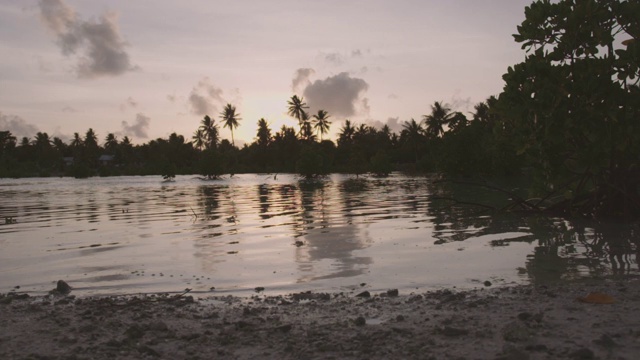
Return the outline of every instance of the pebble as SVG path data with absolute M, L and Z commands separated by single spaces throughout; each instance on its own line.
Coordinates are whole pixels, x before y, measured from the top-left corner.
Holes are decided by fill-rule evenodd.
M 587 348 L 581 348 L 569 354 L 569 358 L 574 359 L 584 360 L 593 359 L 595 358 L 593 351 Z
M 451 326 L 446 326 L 440 330 L 440 333 L 448 337 L 455 337 L 467 335 L 469 334 L 469 331 L 465 329 L 450 327 Z
M 603 347 L 607 349 L 610 349 L 618 345 L 609 335 L 605 334 L 603 334 L 599 339 L 593 340 L 594 343 Z
M 504 340 L 511 342 L 518 342 L 527 340 L 531 335 L 530 331 L 527 326 L 521 323 L 517 322 L 511 322 L 504 327 L 502 332 Z
M 72 289 L 70 285 L 63 280 L 58 280 L 57 283 L 56 287 L 56 291 L 60 293 L 61 294 L 65 294 L 65 295 L 71 292 Z

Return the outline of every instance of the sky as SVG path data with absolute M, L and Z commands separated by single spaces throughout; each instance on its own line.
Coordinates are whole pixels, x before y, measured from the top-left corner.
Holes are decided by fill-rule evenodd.
M 265 118 L 274 133 L 284 125 L 297 127 L 297 121 L 287 115 L 287 102 L 293 94 L 303 97 L 312 115 L 322 108 L 330 114 L 332 139 L 345 121 L 379 127 L 386 124 L 399 133 L 404 121 L 423 118 L 435 101 L 447 102 L 454 110 L 470 114 L 475 104 L 500 93 L 504 85 L 502 78 L 508 67 L 524 60 L 525 54 L 511 36 L 524 18 L 524 9 L 532 0 L 201 0 L 0 0 L 0 130 L 9 130 L 17 137 L 33 137 L 38 131 L 67 140 L 92 128 L 102 144 L 107 133 L 130 137 L 134 143 L 142 143 L 177 132 L 189 141 L 206 113 L 220 123 L 220 113 L 227 102 L 235 106 L 242 120 L 234 133 L 237 146 L 254 141 L 259 118 Z M 231 139 L 230 130 L 221 126 L 221 137 Z

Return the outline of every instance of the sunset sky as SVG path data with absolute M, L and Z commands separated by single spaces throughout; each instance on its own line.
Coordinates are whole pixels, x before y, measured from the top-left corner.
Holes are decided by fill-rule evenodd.
M 433 101 L 442 101 L 463 112 L 472 112 L 474 104 L 500 92 L 507 67 L 524 60 L 524 53 L 511 36 L 524 18 L 524 9 L 532 0 L 271 0 L 197 1 L 141 0 L 0 0 L 0 130 L 9 130 L 19 138 L 41 131 L 68 140 L 75 131 L 83 134 L 92 127 L 102 143 L 108 132 L 131 137 L 136 144 L 176 132 L 190 139 L 205 113 L 218 120 L 224 103 L 235 104 L 242 119 L 235 135 L 237 145 L 254 140 L 258 119 L 265 117 L 274 132 L 284 125 L 297 126 L 297 122 L 286 115 L 288 99 L 294 94 L 303 96 L 313 114 L 322 108 L 330 113 L 331 133 L 338 131 L 345 119 L 376 126 L 387 124 L 397 132 L 404 121 L 427 114 Z M 230 138 L 229 129 L 221 129 L 222 138 Z

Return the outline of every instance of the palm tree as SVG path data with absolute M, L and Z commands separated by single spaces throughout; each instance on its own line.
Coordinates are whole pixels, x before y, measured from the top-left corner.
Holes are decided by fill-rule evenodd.
M 305 118 L 302 123 L 300 133 L 301 138 L 302 138 L 308 141 L 315 141 L 316 137 L 313 133 L 313 130 L 312 125 L 308 118 Z
M 293 117 L 298 120 L 301 132 L 304 120 L 304 119 L 308 119 L 308 115 L 305 110 L 309 108 L 301 96 L 300 99 L 297 95 L 293 95 L 288 102 L 289 107 L 288 108 L 288 115 Z
M 134 151 L 133 146 L 129 137 L 128 136 L 124 136 L 119 145 L 117 149 L 116 157 L 116 161 L 121 164 L 127 165 L 131 163 L 134 157 L 133 155 Z
M 391 131 L 390 127 L 386 123 L 382 128 L 377 134 L 378 134 L 377 138 L 379 139 L 379 146 L 386 150 L 387 150 L 392 146 L 394 142 L 394 138 L 395 134 Z
M 347 119 L 344 124 L 340 131 L 338 138 L 338 146 L 343 147 L 341 146 L 346 146 L 352 143 L 353 137 L 355 132 L 355 128 L 352 126 L 351 121 Z
M 449 123 L 449 127 L 452 132 L 456 132 L 459 131 L 467 126 L 469 122 L 467 118 L 463 113 L 459 112 L 455 112 L 450 119 Z
M 481 122 L 486 123 L 488 122 L 489 114 L 489 108 L 486 102 L 480 102 L 474 106 L 473 120 Z
M 33 142 L 33 146 L 37 160 L 39 164 L 47 166 L 51 164 L 54 154 L 52 151 L 51 140 L 46 132 L 37 132 L 35 139 Z
M 28 148 L 31 144 L 28 137 L 25 136 L 24 138 L 23 136 L 20 142 L 20 147 L 23 147 Z
M 223 111 L 220 115 L 222 119 L 223 123 L 223 127 L 227 127 L 230 129 L 232 138 L 232 145 L 235 146 L 234 139 L 233 130 L 239 126 L 239 120 L 241 120 L 240 115 L 236 113 L 236 107 L 228 103 L 227 103 Z
M 93 149 L 98 148 L 97 137 L 92 128 L 89 128 L 85 134 L 84 145 L 86 148 L 90 148 Z
M 412 145 L 414 152 L 416 164 L 418 161 L 418 147 L 423 138 L 423 134 L 425 131 L 422 125 L 422 122 L 418 123 L 413 119 L 404 123 L 402 132 L 405 136 L 408 143 Z
M 303 111 L 301 120 L 299 121 L 300 129 L 298 134 L 301 139 L 304 139 L 309 141 L 311 140 L 315 141 L 315 136 L 313 133 L 313 127 L 310 120 L 308 113 L 304 112 Z
M 67 156 L 65 155 L 67 152 L 67 145 L 58 137 L 54 137 L 52 141 L 53 145 L 54 148 L 58 151 L 61 156 Z
M 452 118 L 456 114 L 451 113 L 451 109 L 445 104 L 439 102 L 435 102 L 431 107 L 431 115 L 423 115 L 423 121 L 426 123 L 427 127 L 426 131 L 428 135 L 435 138 L 441 136 L 444 132 L 444 125 L 448 125 Z
M 45 133 L 41 132 L 37 132 L 33 145 L 41 151 L 45 151 L 51 147 L 51 140 L 46 132 Z
M 115 154 L 116 149 L 118 145 L 118 141 L 116 136 L 112 133 L 110 133 L 106 136 L 105 141 L 104 149 L 110 154 Z
M 97 141 L 97 136 L 94 132 L 92 128 L 89 128 L 85 134 L 85 138 L 83 142 L 83 159 L 86 165 L 93 167 L 97 166 L 97 162 L 99 155 L 100 149 Z
M 132 146 L 131 140 L 127 137 L 129 136 L 125 136 L 122 141 L 121 144 L 121 145 L 128 146 L 126 147 Z
M 218 126 L 215 122 L 215 120 L 211 118 L 206 114 L 202 120 L 201 119 L 201 124 L 200 128 L 204 134 L 206 139 L 205 148 L 207 149 L 211 149 L 215 148 L 218 142 L 219 138 Z
M 70 144 L 72 148 L 76 149 L 80 148 L 83 144 L 83 142 L 79 134 L 80 133 L 75 132 L 74 135 L 73 139 Z
M 207 140 L 204 132 L 202 128 L 198 128 L 194 133 L 192 137 L 193 143 L 196 149 L 201 150 L 205 145 Z
M 12 135 L 10 131 L 0 131 L 0 157 L 1 157 L 5 150 L 9 151 L 9 149 L 14 148 L 16 144 L 16 137 Z
M 323 110 L 319 110 L 317 114 L 313 116 L 315 124 L 314 125 L 320 135 L 320 139 L 322 142 L 323 136 L 324 134 L 328 133 L 330 126 L 331 122 L 327 120 L 330 117 L 327 112 L 328 111 Z
M 256 140 L 257 145 L 264 147 L 264 146 L 268 146 L 271 142 L 272 140 L 271 131 L 266 120 L 262 118 L 258 121 L 257 142 Z
M 487 127 L 491 130 L 493 129 L 496 121 L 495 115 L 493 114 L 492 110 L 495 106 L 497 100 L 495 97 L 491 97 L 485 102 L 480 102 L 474 106 L 473 120 L 481 123 Z

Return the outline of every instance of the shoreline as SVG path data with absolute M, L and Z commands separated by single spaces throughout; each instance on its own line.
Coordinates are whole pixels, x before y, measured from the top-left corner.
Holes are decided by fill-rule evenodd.
M 546 286 L 520 285 L 508 287 L 458 291 L 442 290 L 410 295 L 389 291 L 367 297 L 348 294 L 300 293 L 283 296 L 254 296 L 246 298 L 227 296 L 204 298 L 197 300 L 185 293 L 179 295 L 121 296 L 82 298 L 70 296 L 30 296 L 16 293 L 0 294 L 0 359 L 135 359 L 139 358 L 248 359 L 252 358 L 275 359 L 385 359 L 392 358 L 415 359 L 474 359 L 478 358 L 523 359 L 595 359 L 599 358 L 632 359 L 640 353 L 640 278 L 631 277 L 617 280 L 591 280 Z M 592 297 L 590 293 L 605 294 L 609 297 Z

